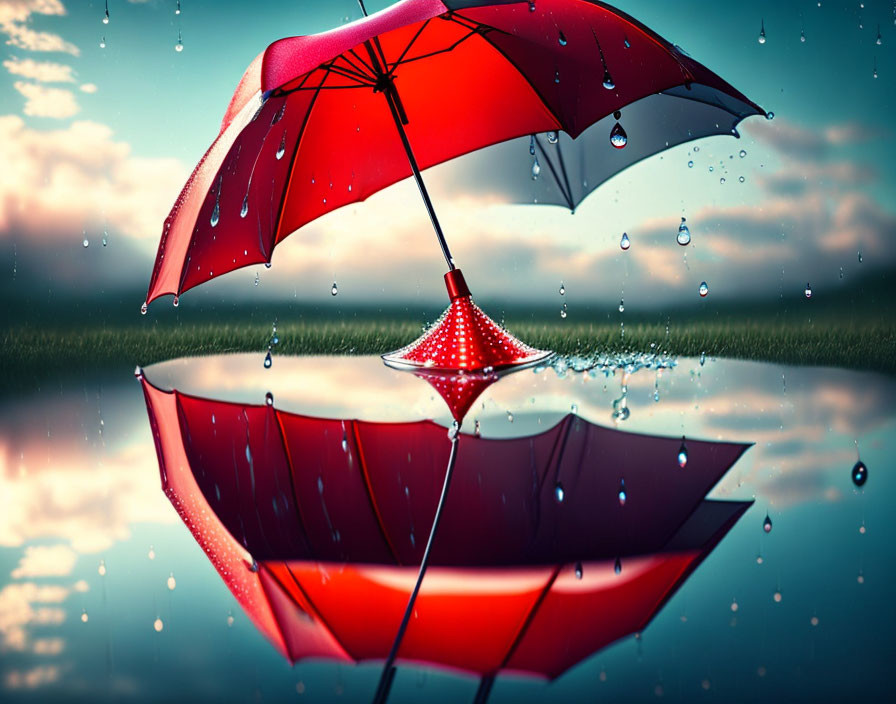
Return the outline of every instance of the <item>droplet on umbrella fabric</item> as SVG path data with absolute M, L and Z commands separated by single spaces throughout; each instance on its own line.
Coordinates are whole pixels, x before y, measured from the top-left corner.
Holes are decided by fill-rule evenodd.
M 627 500 L 627 496 L 624 479 L 620 479 L 619 490 L 617 495 L 620 506 L 624 506 Z
M 583 577 L 583 567 L 581 562 L 577 562 L 575 565 L 575 573 L 576 579 L 581 580 Z
M 566 46 L 568 43 L 568 41 L 562 30 L 558 30 L 558 42 L 560 46 Z

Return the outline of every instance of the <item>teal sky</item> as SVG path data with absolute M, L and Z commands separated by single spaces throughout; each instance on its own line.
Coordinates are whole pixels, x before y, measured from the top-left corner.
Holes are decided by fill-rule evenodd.
M 802 290 L 808 278 L 820 292 L 838 285 L 841 265 L 849 278 L 892 267 L 896 217 L 892 205 L 896 176 L 891 106 L 896 87 L 894 8 L 892 2 L 790 2 L 714 3 L 698 0 L 670 4 L 636 0 L 620 7 L 674 43 L 777 116 L 770 124 L 755 116 L 741 124 L 742 140 L 714 136 L 648 159 L 609 181 L 588 199 L 573 219 L 559 209 L 472 203 L 446 193 L 436 202 L 457 257 L 482 297 L 526 300 L 555 294 L 560 279 L 581 299 L 614 303 L 622 289 L 634 304 L 650 305 L 659 297 L 691 302 L 699 280 L 708 280 L 712 294 L 729 299 Z M 0 249 L 5 272 L 41 272 L 28 280 L 36 288 L 82 290 L 85 280 L 104 289 L 144 289 L 163 219 L 188 173 L 213 139 L 230 96 L 247 63 L 278 37 L 318 32 L 361 16 L 353 0 L 249 3 L 182 0 L 182 14 L 175 16 L 175 0 L 110 1 L 110 24 L 102 24 L 103 2 L 0 0 L 0 30 L 9 40 L 4 53 L 7 64 L 30 60 L 72 67 L 74 81 L 50 83 L 0 70 L 0 116 L 18 116 L 25 125 L 5 136 L 14 175 L 0 185 Z M 293 297 L 324 302 L 334 277 L 348 300 L 441 299 L 441 259 L 412 185 L 406 182 L 363 203 L 322 218 L 280 246 L 258 289 L 250 285 L 256 270 L 240 270 L 198 289 L 192 297 Z M 29 107 L 23 90 L 69 91 L 74 102 L 64 116 L 41 116 L 55 111 Z M 15 45 L 13 25 L 56 36 L 68 43 L 69 51 L 34 51 Z M 686 264 L 670 242 L 680 216 L 687 216 L 696 238 Z M 62 160 L 79 173 L 60 197 L 40 196 Z M 368 272 L 357 252 L 375 247 L 391 267 L 385 276 Z M 82 120 L 109 128 L 96 144 L 65 132 Z M 80 251 L 82 236 L 96 243 L 106 230 L 110 247 Z M 46 5 L 65 14 L 29 13 L 15 25 L 15 12 Z M 634 246 L 623 258 L 617 244 L 622 230 L 630 233 Z M 725 186 L 719 183 L 720 163 L 732 155 Z M 372 13 L 388 4 L 372 0 L 367 7 Z M 768 42 L 756 42 L 763 21 Z M 74 153 L 59 158 L 57 142 Z M 49 146 L 38 156 L 30 142 Z M 439 178 L 433 175 L 433 192 L 439 197 Z M 180 30 L 184 49 L 174 52 Z M 524 275 L 533 286 L 514 285 Z M 104 162 L 106 146 L 116 163 Z M 737 162 L 740 148 L 749 155 Z

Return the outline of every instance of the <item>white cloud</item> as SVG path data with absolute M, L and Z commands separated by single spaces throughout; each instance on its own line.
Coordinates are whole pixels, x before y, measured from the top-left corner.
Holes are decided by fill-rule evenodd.
M 66 576 L 70 574 L 77 560 L 77 555 L 69 546 L 61 544 L 50 546 L 28 546 L 17 567 L 12 571 L 11 576 L 15 579 L 26 577 Z
M 29 116 L 62 119 L 74 116 L 80 109 L 72 92 L 65 89 L 47 87 L 39 84 L 20 81 L 16 81 L 13 87 L 26 98 L 24 114 Z
M 98 91 L 98 87 L 92 83 L 85 83 L 80 86 L 80 90 L 85 93 L 90 94 L 94 94 Z
M 40 82 L 53 83 L 69 83 L 75 81 L 73 68 L 67 65 L 46 61 L 36 61 L 32 59 L 21 59 L 17 57 L 13 57 L 3 62 L 3 66 L 12 74 L 28 79 Z
M 0 0 L 0 31 L 8 36 L 7 44 L 18 48 L 32 51 L 69 53 L 76 56 L 80 54 L 78 47 L 54 33 L 34 30 L 26 26 L 32 15 L 62 16 L 66 14 L 65 7 L 60 0 Z
M 62 586 L 41 586 L 31 582 L 7 584 L 0 592 L 0 650 L 9 650 L 24 651 L 28 646 L 28 636 L 27 629 L 30 624 L 59 624 L 65 620 L 65 612 L 59 607 L 35 607 L 35 604 L 59 604 L 69 596 L 69 589 Z

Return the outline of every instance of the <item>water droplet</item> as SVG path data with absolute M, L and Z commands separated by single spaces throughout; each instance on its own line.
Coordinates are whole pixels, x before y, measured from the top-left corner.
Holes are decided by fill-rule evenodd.
M 804 293 L 806 298 L 809 299 L 811 298 L 813 293 L 811 287 L 809 283 L 807 283 Z
M 481 429 L 480 422 L 477 418 L 474 423 L 474 433 L 476 437 L 479 437 L 481 433 Z
M 618 575 L 619 574 L 621 573 L 622 569 L 622 564 L 620 558 L 617 557 L 614 564 L 614 573 Z
M 268 406 L 273 406 L 274 400 L 273 394 L 272 393 L 268 391 L 265 395 L 265 404 Z
M 104 36 L 103 36 L 99 44 L 99 46 L 101 49 L 105 49 L 106 47 L 106 41 Z
M 764 18 L 761 22 L 761 28 L 760 32 L 758 36 L 758 44 L 766 44 L 766 34 L 764 28 Z
M 178 33 L 178 39 L 176 44 L 175 45 L 175 51 L 179 53 L 183 51 L 183 44 L 180 30 Z
M 158 618 L 153 622 L 153 627 L 156 632 L 160 632 L 163 630 L 164 626 L 163 621 L 159 618 Z
M 457 437 L 459 430 L 459 424 L 457 420 L 454 420 L 451 426 L 448 430 L 447 434 L 449 439 L 453 440 Z
M 738 180 L 739 180 L 740 183 L 744 183 L 745 182 L 745 178 L 744 176 L 740 176 Z
M 210 221 L 211 226 L 214 227 L 218 225 L 220 214 L 219 202 L 216 200 L 211 216 Z
M 699 361 L 700 366 L 704 366 L 706 361 L 706 356 L 705 351 L 702 351 L 700 356 Z
M 866 483 L 868 476 L 868 471 L 866 466 L 863 462 L 859 461 L 853 466 L 851 474 L 852 480 L 856 487 L 861 487 Z
M 690 159 L 687 163 L 688 168 L 693 168 L 694 164 L 695 163 L 691 160 Z
M 620 506 L 624 506 L 626 502 L 627 498 L 624 479 L 620 479 L 618 494 L 618 500 Z
M 726 183 L 726 179 L 725 177 L 721 177 L 719 182 L 723 185 Z
M 102 23 L 105 24 L 109 24 L 110 21 L 110 17 L 108 7 L 108 3 L 106 3 L 106 6 L 104 15 L 102 19 Z
M 564 304 L 560 311 L 560 316 L 563 320 L 564 319 L 568 316 L 568 311 L 566 305 L 567 304 Z
M 534 156 L 536 152 L 535 141 L 535 136 L 530 134 L 529 151 L 530 155 Z
M 105 576 L 107 572 L 104 560 L 100 560 L 100 562 L 98 568 L 98 574 L 101 576 Z
M 800 35 L 800 41 L 801 43 L 805 43 L 806 42 L 806 38 L 805 34 L 803 30 L 801 30 Z
M 770 111 L 766 113 L 766 116 L 767 120 L 773 120 L 775 116 L 775 113 L 771 111 Z
M 89 240 L 86 238 L 84 238 L 82 243 L 84 248 L 87 248 L 89 245 Z
M 536 156 L 533 161 L 531 170 L 532 180 L 536 180 L 537 179 L 541 169 L 540 165 Z
M 698 290 L 700 297 L 706 297 L 709 291 L 707 283 L 704 280 L 700 285 Z
M 560 46 L 566 46 L 568 42 L 566 37 L 562 31 L 558 29 L 558 42 Z
M 265 262 L 264 265 L 266 269 L 270 269 L 272 267 L 272 263 L 270 262 Z
M 87 609 L 83 609 L 81 614 L 80 619 L 82 623 L 87 623 L 88 621 L 88 614 L 86 610 Z
M 334 281 L 331 288 L 331 292 L 330 290 L 332 296 L 337 296 L 338 294 L 338 287 L 336 282 Z
M 621 238 L 620 243 L 620 247 L 624 252 L 630 248 L 631 244 L 628 234 L 624 232 Z
M 602 84 L 604 88 L 608 90 L 612 90 L 615 88 L 615 84 L 609 72 L 605 68 L 605 71 Z
M 555 485 L 554 492 L 554 497 L 557 503 L 562 503 L 565 498 L 565 491 L 562 484 L 559 480 Z
M 627 37 L 623 39 L 625 40 L 624 41 L 623 44 L 625 49 L 631 48 L 631 44 Z
M 276 159 L 279 160 L 283 157 L 286 147 L 286 132 L 285 130 L 282 136 L 281 141 L 275 154 Z
M 627 134 L 619 122 L 616 122 L 610 133 L 610 142 L 613 147 L 617 149 L 623 149 L 627 144 Z
M 108 242 L 106 234 L 104 232 L 104 236 L 102 238 L 101 243 L 102 241 L 102 246 L 105 247 L 107 246 Z
M 260 273 L 256 272 L 254 281 L 254 285 L 257 287 L 259 285 L 260 277 L 259 279 L 259 274 Z
M 548 142 L 551 144 L 557 144 L 559 139 L 557 131 L 548 131 L 547 136 Z
M 226 621 L 228 628 L 231 628 L 233 625 L 235 620 L 233 615 L 232 612 L 229 612 Z
M 819 624 L 819 620 L 817 616 L 813 615 L 810 619 L 810 623 L 813 627 L 817 627 Z
M 155 554 L 154 547 L 151 545 L 147 554 L 148 559 L 150 560 L 154 560 L 155 558 Z
M 738 611 L 739 607 L 738 602 L 737 604 L 736 599 L 731 601 L 730 610 L 735 613 Z
M 772 521 L 768 513 L 767 514 L 763 522 L 763 529 L 765 533 L 770 533 L 772 529 Z
M 560 77 L 559 70 L 555 70 L 554 83 L 559 85 L 560 81 Z
M 863 256 L 861 251 L 858 251 L 857 254 L 858 263 L 860 264 L 863 263 Z
M 531 12 L 535 12 L 536 8 L 535 0 L 529 0 L 528 4 L 530 13 Z
M 682 216 L 681 223 L 678 229 L 677 240 L 678 244 L 682 246 L 686 246 L 690 243 L 691 239 L 691 235 L 688 227 L 686 223 L 686 219 Z
M 264 359 L 264 368 L 269 369 L 272 365 L 272 356 L 270 351 L 268 351 Z
M 141 306 L 140 310 L 142 315 L 146 315 L 148 310 L 148 305 L 145 301 Z
M 168 577 L 166 582 L 168 590 L 173 591 L 176 586 L 176 581 L 174 577 L 173 572 L 171 572 Z
M 176 5 L 175 11 L 175 15 L 180 15 L 181 13 L 180 0 L 177 0 Z
M 574 570 L 576 579 L 581 580 L 583 577 L 583 567 L 581 562 L 576 562 Z
M 660 398 L 660 394 L 658 390 L 659 389 L 655 389 L 653 394 L 653 398 L 655 402 L 659 402 Z
M 240 215 L 241 218 L 245 218 L 248 213 L 249 208 L 248 199 L 249 194 L 247 193 L 245 196 L 241 206 Z
M 509 409 L 506 413 L 508 422 L 513 423 L 514 419 L 512 412 Z
M 741 149 L 739 153 L 740 158 L 745 158 L 747 154 L 746 150 L 742 149 Z
M 677 458 L 678 463 L 680 468 L 685 468 L 687 464 L 688 460 L 688 453 L 685 441 L 685 437 L 682 435 L 682 442 L 680 446 Z
M 621 299 L 619 304 L 618 309 L 620 313 L 623 313 L 625 309 L 624 304 L 624 300 Z
M 882 36 L 880 32 L 879 26 L 878 25 L 878 30 L 875 42 L 878 46 L 882 45 Z
M 781 603 L 783 597 L 781 592 L 779 590 L 774 592 L 773 597 L 774 602 L 779 603 Z
M 566 292 L 564 284 L 563 285 L 562 281 L 559 289 L 559 293 L 561 296 L 565 295 L 565 291 Z

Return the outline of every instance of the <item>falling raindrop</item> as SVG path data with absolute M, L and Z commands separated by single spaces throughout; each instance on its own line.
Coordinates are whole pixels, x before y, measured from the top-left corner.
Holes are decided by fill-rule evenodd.
M 562 281 L 559 289 L 559 293 L 561 296 L 565 295 L 566 290 L 564 285 Z
M 691 235 L 688 227 L 686 223 L 686 218 L 682 217 L 678 230 L 677 239 L 678 244 L 682 246 L 687 246 L 691 240 Z
M 175 45 L 175 51 L 179 53 L 183 51 L 183 44 L 182 39 L 181 32 L 179 29 L 178 34 L 178 39 L 176 44 Z
M 531 12 L 535 12 L 536 9 L 536 5 L 535 0 L 529 0 L 528 4 L 530 13 Z
M 557 131 L 548 131 L 547 136 L 548 142 L 551 144 L 557 144 L 559 139 Z
M 868 471 L 866 466 L 862 461 L 858 461 L 852 469 L 851 475 L 853 483 L 858 487 L 862 486 L 866 483 L 868 476 Z
M 101 576 L 105 576 L 107 572 L 106 567 L 104 560 L 101 559 L 98 568 L 98 574 Z
M 264 368 L 269 369 L 272 365 L 272 356 L 270 351 L 268 351 L 264 359 Z
M 563 503 L 565 496 L 565 492 L 562 483 L 559 481 L 557 481 L 554 488 L 554 497 L 557 503 Z
M 265 402 L 266 406 L 273 406 L 274 399 L 272 393 L 268 391 L 265 395 Z
M 155 553 L 154 548 L 151 544 L 147 555 L 148 559 L 153 560 L 155 559 Z
M 738 603 L 737 603 L 735 598 L 732 602 L 730 606 L 730 610 L 735 613 L 738 611 L 739 607 Z
M 693 168 L 694 164 L 695 163 L 691 160 L 690 159 L 687 163 L 688 168 Z
M 259 274 L 260 273 L 256 272 L 254 281 L 254 285 L 257 287 L 259 284 Z
M 107 234 L 104 230 L 104 233 L 101 241 L 103 247 L 106 247 L 108 243 L 108 239 Z
M 100 41 L 99 46 L 101 49 L 105 49 L 106 47 L 106 41 L 104 36 L 103 36 Z
M 531 169 L 532 181 L 537 179 L 541 169 L 537 156 L 534 159 L 533 164 Z
M 338 287 L 336 281 L 334 281 L 331 287 L 331 296 L 337 296 L 338 294 Z
M 481 427 L 480 422 L 477 418 L 474 423 L 474 435 L 478 438 L 481 434 Z
M 535 136 L 530 134 L 529 151 L 530 155 L 534 156 L 536 152 L 535 141 Z
M 145 301 L 141 306 L 141 313 L 142 315 L 146 315 L 148 310 L 148 305 Z
M 811 298 L 813 293 L 811 287 L 809 283 L 807 283 L 804 293 L 806 298 L 809 299 Z
M 779 603 L 781 603 L 783 597 L 781 592 L 778 590 L 774 592 L 773 597 L 774 602 Z
M 627 144 L 627 134 L 619 122 L 616 122 L 610 133 L 609 139 L 612 146 L 617 149 L 623 149 Z
M 761 21 L 761 29 L 758 38 L 758 44 L 766 44 L 766 34 L 764 28 L 764 18 Z
M 880 26 L 878 25 L 877 37 L 875 42 L 878 46 L 882 45 L 882 36 L 880 30 Z
M 568 310 L 567 305 L 568 304 L 564 303 L 560 311 L 560 316 L 563 320 L 564 319 L 568 316 Z
M 177 0 L 176 5 L 175 11 L 175 15 L 180 15 L 181 13 L 180 0 Z
M 745 182 L 745 178 L 744 176 L 740 176 L 738 180 L 739 180 L 740 183 L 744 183 Z
M 806 38 L 805 34 L 803 30 L 801 30 L 800 35 L 800 41 L 801 43 L 805 43 L 806 42 Z
M 618 309 L 620 313 L 623 313 L 625 309 L 624 304 L 624 300 L 621 299 L 619 304 Z
M 699 362 L 700 366 L 704 366 L 705 365 L 706 357 L 705 351 L 702 351 L 700 357 Z
M 82 623 L 87 623 L 88 621 L 88 614 L 86 610 L 87 609 L 82 609 L 82 613 L 80 619 Z
M 560 79 L 559 70 L 555 70 L 554 82 L 555 84 L 559 84 L 560 83 Z
M 620 574 L 622 570 L 622 566 L 620 558 L 617 557 L 614 564 L 614 573 L 618 575 L 619 574 Z
M 84 238 L 82 243 L 84 248 L 87 248 L 89 245 L 89 240 L 86 238 Z
M 275 154 L 276 159 L 279 160 L 283 157 L 286 147 L 286 131 L 284 131 L 278 148 Z
M 817 616 L 813 615 L 810 619 L 810 623 L 813 627 L 817 627 L 819 624 L 819 620 Z
M 171 572 L 168 577 L 166 582 L 168 590 L 173 591 L 176 586 L 176 581 L 174 577 L 173 572 Z
M 863 256 L 861 251 L 858 251 L 857 254 L 858 263 L 860 264 L 863 263 Z
M 627 233 L 624 232 L 621 238 L 620 242 L 620 246 L 623 251 L 629 250 L 631 243 Z
M 231 628 L 233 625 L 235 620 L 231 610 L 230 612 L 229 610 L 228 615 L 226 621 L 228 628 Z
M 765 533 L 770 533 L 772 529 L 772 521 L 768 513 L 767 514 L 763 522 L 763 529 Z
M 726 179 L 725 177 L 721 177 L 720 180 L 720 184 L 724 185 L 726 183 Z
M 767 120 L 773 120 L 775 116 L 775 113 L 771 111 L 770 111 L 766 113 L 766 116 Z
M 514 419 L 512 412 L 508 409 L 506 412 L 508 422 L 513 423 Z
M 624 506 L 626 502 L 627 498 L 624 479 L 620 479 L 618 494 L 618 500 L 620 506 Z
M 576 579 L 581 580 L 583 577 L 583 567 L 581 562 L 577 562 L 575 565 L 575 575 Z
M 679 450 L 677 458 L 678 463 L 680 468 L 685 468 L 687 464 L 688 460 L 688 453 L 685 441 L 685 437 L 682 435 L 682 441 Z
M 153 627 L 156 632 L 160 632 L 163 630 L 164 626 L 163 622 L 162 622 L 161 618 L 157 618 L 153 623 Z
M 698 290 L 700 297 L 706 297 L 709 291 L 707 283 L 704 280 L 700 285 Z
M 745 158 L 747 154 L 746 150 L 742 149 L 741 149 L 739 153 L 740 158 Z
M 175 295 L 172 302 L 174 307 L 178 307 L 179 305 L 179 296 Z
M 568 42 L 566 37 L 562 31 L 558 29 L 558 42 L 560 46 L 566 46 Z
M 109 24 L 110 18 L 108 6 L 108 0 L 106 0 L 105 6 L 105 10 L 104 15 L 102 19 L 102 23 L 105 24 Z

